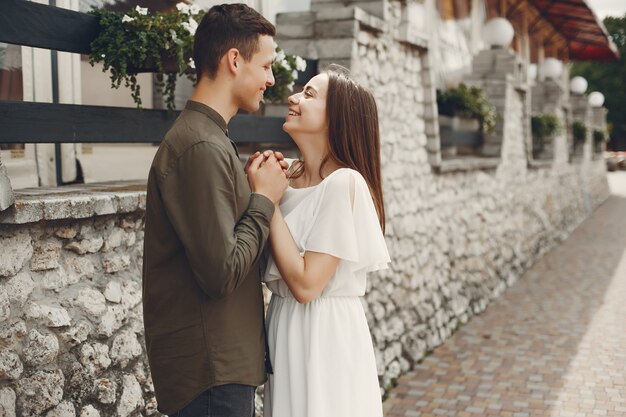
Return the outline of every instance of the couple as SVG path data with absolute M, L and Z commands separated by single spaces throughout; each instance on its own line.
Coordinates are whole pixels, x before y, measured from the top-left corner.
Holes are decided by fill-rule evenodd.
M 252 9 L 242 4 L 215 6 L 208 11 L 195 33 L 194 56 L 199 80 L 190 101 L 163 140 L 150 169 L 147 192 L 143 276 L 143 301 L 146 344 L 159 411 L 174 416 L 253 417 L 255 388 L 265 382 L 265 417 L 382 417 L 382 406 L 372 342 L 360 298 L 365 293 L 367 272 L 387 267 L 389 259 L 383 236 L 384 212 L 381 185 L 377 110 L 373 95 L 350 79 L 343 68 L 333 67 L 311 79 L 302 92 L 289 97 L 290 109 L 283 128 L 294 138 L 303 158 L 290 164 L 278 153 L 269 151 L 253 154 L 243 170 L 235 144 L 229 139 L 227 123 L 239 110 L 257 111 L 265 89 L 274 83 L 272 71 L 274 26 Z M 273 291 L 265 325 L 261 280 Z M 259 269 L 268 237 L 270 253 L 264 272 Z

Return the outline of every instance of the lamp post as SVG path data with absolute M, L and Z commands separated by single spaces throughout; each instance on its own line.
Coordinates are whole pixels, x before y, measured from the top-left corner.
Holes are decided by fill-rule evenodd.
M 543 64 L 542 70 L 544 77 L 553 79 L 557 80 L 556 79 L 561 76 L 563 70 L 563 66 L 561 61 L 555 58 L 547 58 Z
M 514 36 L 514 31 L 513 27 L 509 21 L 500 17 L 489 19 L 484 28 L 484 33 L 483 33 L 485 42 L 493 49 L 499 49 L 507 47 L 511 42 Z
M 598 108 L 603 106 L 605 98 L 603 94 L 599 92 L 596 91 L 589 94 L 589 99 L 588 97 L 589 104 L 591 107 Z
M 588 83 L 586 79 L 580 76 L 575 76 L 577 77 L 572 78 L 570 82 L 570 92 L 576 95 L 583 95 L 586 91 L 588 87 Z

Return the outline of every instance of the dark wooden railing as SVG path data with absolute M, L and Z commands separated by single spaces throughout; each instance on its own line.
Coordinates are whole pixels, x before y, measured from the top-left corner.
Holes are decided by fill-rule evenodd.
M 142 143 L 159 143 L 180 112 L 162 110 L 59 104 L 54 65 L 57 51 L 85 54 L 90 52 L 90 44 L 100 31 L 97 18 L 91 15 L 23 0 L 0 0 L 0 42 L 52 50 L 53 72 L 53 103 L 42 103 L 7 101 L 0 101 L 0 143 L 56 143 L 59 150 L 59 143 Z M 236 115 L 229 124 L 229 130 L 234 140 L 239 143 L 250 143 L 265 142 L 280 143 L 289 142 L 290 138 L 282 130 L 283 118 L 252 115 Z M 317 73 L 317 61 L 307 60 L 307 71 L 299 74 L 297 84 L 303 84 Z
M 50 103 L 33 103 L 0 101 L 0 143 L 116 142 L 159 142 L 179 113 L 163 110 L 143 110 L 98 106 L 80 106 Z M 97 18 L 91 15 L 22 0 L 1 0 L 0 5 L 0 42 L 82 54 L 89 54 L 90 44 L 97 35 L 99 30 Z M 228 126 L 235 141 L 244 143 L 265 142 L 289 142 L 289 138 L 282 130 L 283 118 L 251 115 L 237 115 Z M 303 84 L 317 73 L 317 61 L 308 60 L 307 71 L 300 74 L 297 83 Z

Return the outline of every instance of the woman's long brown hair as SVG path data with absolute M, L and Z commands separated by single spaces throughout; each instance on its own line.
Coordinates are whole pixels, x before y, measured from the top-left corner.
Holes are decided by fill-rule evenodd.
M 329 152 L 325 157 L 320 167 L 320 177 L 323 166 L 330 160 L 343 167 L 347 167 L 357 171 L 364 177 L 372 196 L 382 230 L 385 231 L 385 213 L 382 188 L 380 154 L 380 138 L 377 107 L 374 97 L 371 92 L 354 81 L 349 76 L 349 71 L 341 66 L 333 64 L 323 71 L 328 74 L 329 82 L 326 102 L 329 137 Z M 298 165 L 291 177 L 299 177 L 303 172 L 303 164 Z

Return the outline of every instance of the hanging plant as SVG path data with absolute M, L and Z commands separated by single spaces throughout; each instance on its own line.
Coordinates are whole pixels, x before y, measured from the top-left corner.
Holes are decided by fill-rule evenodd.
M 541 114 L 531 116 L 531 128 L 533 137 L 536 138 L 546 144 L 551 143 L 555 135 L 559 132 L 561 127 L 558 118 L 553 114 Z
M 551 144 L 556 134 L 560 131 L 561 127 L 559 120 L 556 115 L 548 113 L 544 114 L 533 115 L 531 118 L 531 128 L 533 144 L 533 155 L 536 157 L 540 156 L 544 150 L 546 145 Z
M 305 60 L 299 56 L 287 54 L 275 43 L 275 59 L 272 65 L 272 70 L 275 80 L 275 84 L 267 88 L 264 94 L 264 101 L 272 103 L 286 103 L 289 96 L 292 92 L 295 81 L 298 77 L 298 72 L 302 72 L 306 70 L 307 65 Z
M 596 152 L 601 152 L 602 150 L 602 145 L 605 141 L 605 133 L 601 130 L 595 129 L 592 134 L 593 142 L 594 144 L 594 148 Z
M 174 94 L 177 76 L 184 75 L 195 81 L 194 66 L 191 53 L 195 31 L 204 14 L 203 10 L 194 5 L 178 3 L 174 11 L 166 13 L 158 12 L 149 15 L 148 9 L 139 7 L 124 13 L 100 9 L 89 12 L 99 18 L 100 30 L 98 37 L 91 43 L 90 64 L 102 63 L 104 71 L 110 71 L 112 87 L 119 88 L 122 83 L 131 89 L 131 95 L 137 106 L 141 107 L 140 87 L 137 82 L 137 72 L 142 71 L 152 71 L 156 73 L 156 88 L 165 98 L 168 109 L 174 109 Z
M 482 89 L 478 87 L 469 86 L 462 83 L 456 88 L 443 91 L 437 90 L 437 101 L 439 114 L 445 115 L 450 117 L 457 116 L 477 119 L 483 132 L 488 133 L 493 131 L 496 125 L 497 119 L 497 113 L 495 107 L 488 100 Z
M 178 3 L 173 11 L 150 14 L 147 8 L 138 7 L 126 12 L 115 12 L 102 9 L 90 11 L 99 18 L 100 30 L 98 37 L 91 43 L 90 64 L 102 63 L 104 72 L 110 71 L 112 88 L 119 88 L 122 83 L 131 90 L 131 96 L 139 108 L 142 104 L 137 76 L 137 72 L 155 72 L 156 86 L 158 92 L 165 97 L 167 109 L 174 110 L 174 99 L 177 77 L 184 75 L 195 82 L 195 64 L 192 58 L 194 36 L 197 28 L 205 13 L 199 6 Z M 276 58 L 272 66 L 276 81 L 274 85 L 266 90 L 265 99 L 271 102 L 285 102 L 292 89 L 298 71 L 305 71 L 306 61 L 300 57 L 286 54 L 276 45 Z
M 585 124 L 580 121 L 574 121 L 572 125 L 572 132 L 574 143 L 574 149 L 585 143 L 587 133 L 587 128 Z

